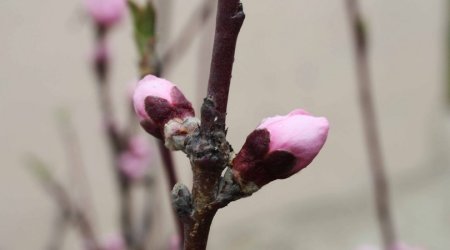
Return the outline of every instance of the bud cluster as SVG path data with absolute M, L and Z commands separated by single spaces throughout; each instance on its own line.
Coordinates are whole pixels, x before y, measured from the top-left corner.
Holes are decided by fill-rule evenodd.
M 278 116 L 267 118 L 248 136 L 244 145 L 232 162 L 231 166 L 234 180 L 240 185 L 244 193 L 252 193 L 268 183 L 277 179 L 284 179 L 298 172 L 310 164 L 323 146 L 327 138 L 329 126 L 328 120 L 323 117 L 316 117 L 301 109 L 297 109 L 284 116 Z M 174 150 L 183 150 L 186 137 L 194 132 L 199 126 L 199 121 L 195 116 L 192 105 L 185 97 L 176 85 L 164 79 L 149 74 L 139 82 L 134 92 L 133 100 L 135 110 L 139 118 L 141 125 L 147 132 L 164 141 L 168 148 Z

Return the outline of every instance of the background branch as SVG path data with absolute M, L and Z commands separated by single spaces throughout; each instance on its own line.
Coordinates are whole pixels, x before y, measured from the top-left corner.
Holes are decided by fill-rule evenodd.
M 121 172 L 118 163 L 118 157 L 126 148 L 127 139 L 118 131 L 118 126 L 114 115 L 113 104 L 110 92 L 110 86 L 108 77 L 110 62 L 108 56 L 108 52 L 106 52 L 106 56 L 95 61 L 94 70 L 97 78 L 97 82 L 101 111 L 103 122 L 103 127 L 107 132 L 107 136 L 111 150 L 113 162 L 113 170 L 115 174 L 119 190 L 120 198 L 120 219 L 122 235 L 128 248 L 133 248 L 134 244 L 133 233 L 134 229 L 132 219 L 133 217 L 131 186 L 130 180 Z M 100 25 L 97 25 L 96 30 L 96 49 L 102 48 L 105 42 L 108 29 Z
M 194 40 L 198 35 L 200 30 L 207 24 L 209 19 L 212 17 L 213 9 L 216 3 L 215 1 L 209 0 L 204 0 L 197 9 L 193 12 L 183 28 L 180 35 L 174 40 L 174 42 L 161 57 L 161 64 L 164 65 L 164 69 L 163 73 L 166 73 L 166 70 L 172 69 L 177 61 L 178 61 L 182 58 L 189 48 Z
M 369 67 L 367 29 L 362 19 L 358 4 L 358 0 L 348 0 L 346 1 L 350 24 L 352 30 L 355 59 L 355 63 L 361 109 L 369 159 L 369 163 L 373 182 L 377 216 L 379 223 L 383 242 L 385 250 L 389 250 L 396 242 L 396 236 L 391 213 L 388 180 L 385 171 L 386 168 L 384 163 L 381 146 L 379 140 L 379 135 L 375 110 L 372 92 L 372 85 Z
M 70 189 L 75 197 L 75 201 L 80 204 L 80 208 L 84 210 L 86 215 L 89 216 L 90 220 L 94 222 L 94 216 L 95 212 L 93 208 L 93 201 L 91 195 L 90 186 L 85 169 L 81 152 L 81 148 L 76 131 L 72 123 L 70 115 L 68 111 L 62 110 L 59 113 L 59 129 L 67 158 L 69 169 L 69 178 L 73 187 Z
M 88 250 L 101 250 L 93 227 L 88 217 L 82 209 L 75 203 L 71 199 L 64 187 L 53 177 L 48 169 L 42 161 L 35 157 L 29 159 L 28 164 L 34 175 L 44 188 L 50 195 L 54 199 L 56 204 L 65 218 L 72 218 Z

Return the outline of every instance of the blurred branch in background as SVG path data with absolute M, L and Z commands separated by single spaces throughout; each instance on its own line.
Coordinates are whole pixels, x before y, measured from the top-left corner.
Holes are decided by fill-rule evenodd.
M 61 243 L 62 238 L 66 222 L 69 221 L 73 222 L 78 230 L 84 242 L 84 244 L 88 250 L 100 250 L 100 249 L 94 229 L 87 215 L 71 198 L 63 185 L 58 182 L 53 176 L 47 166 L 41 160 L 34 156 L 30 156 L 27 161 L 30 171 L 54 200 L 59 210 L 59 214 L 58 221 L 54 225 L 52 232 L 57 234 L 52 234 L 49 246 L 49 250 L 53 247 L 58 247 Z
M 214 8 L 218 2 L 209 0 L 204 0 L 194 11 L 182 29 L 181 33 L 178 36 L 161 57 L 161 64 L 164 65 L 163 73 L 169 69 L 173 68 L 175 63 L 183 57 L 194 40 L 199 34 L 202 29 L 206 25 L 213 15 L 214 11 Z
M 140 56 L 139 62 L 140 68 L 139 74 L 141 78 L 149 74 L 160 76 L 173 67 L 175 62 L 179 60 L 184 55 L 203 26 L 211 18 L 215 1 L 205 0 L 191 15 L 180 35 L 176 38 L 174 42 L 160 59 L 156 55 L 156 44 L 158 40 L 155 34 L 156 26 L 158 21 L 155 12 L 152 1 L 147 1 L 146 5 L 141 6 L 130 0 L 128 4 L 134 20 L 134 26 L 135 40 L 138 52 Z M 172 154 L 165 146 L 163 141 L 158 140 L 158 144 L 159 150 L 168 182 L 169 190 L 168 194 L 178 181 L 177 175 L 175 169 L 175 165 Z M 176 215 L 177 228 L 180 241 L 183 242 L 184 235 L 183 232 L 183 225 Z M 171 19 L 170 10 L 165 15 L 165 20 Z
M 72 122 L 69 112 L 65 110 L 60 110 L 58 113 L 58 126 L 69 167 L 69 189 L 72 193 L 77 204 L 80 204 L 80 209 L 84 210 L 87 217 L 93 222 L 95 222 L 95 212 L 91 195 L 90 184 L 86 173 L 86 169 L 83 163 L 83 158 L 81 152 L 81 147 L 76 130 Z
M 368 153 L 371 175 L 373 182 L 373 186 L 377 216 L 379 222 L 384 248 L 386 250 L 390 250 L 396 242 L 396 235 L 393 222 L 390 204 L 389 186 L 388 179 L 385 173 L 386 169 L 379 140 L 379 131 L 377 125 L 376 114 L 374 104 L 371 78 L 370 73 L 368 56 L 369 56 L 367 28 L 361 16 L 358 0 L 347 0 L 346 4 L 353 40 L 355 63 L 361 110 Z

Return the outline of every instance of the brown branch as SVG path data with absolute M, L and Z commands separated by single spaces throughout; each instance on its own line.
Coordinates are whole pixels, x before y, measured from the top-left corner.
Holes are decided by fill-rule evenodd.
M 178 181 L 177 174 L 176 176 L 175 166 L 173 158 L 172 152 L 166 148 L 163 141 L 159 140 L 158 145 L 161 157 L 163 162 L 165 174 L 166 174 L 167 179 L 169 187 L 169 193 Z M 184 238 L 183 231 L 183 224 L 178 218 L 175 213 L 175 217 L 176 225 L 180 240 L 182 241 Z
M 219 206 L 213 206 L 217 201 L 221 180 L 221 173 L 228 165 L 230 160 L 231 148 L 226 140 L 225 121 L 230 83 L 237 38 L 245 17 L 240 0 L 219 0 L 216 23 L 216 27 L 207 97 L 203 103 L 201 115 L 202 121 L 201 128 L 187 139 L 185 151 L 191 160 L 193 174 L 192 205 L 187 206 L 187 212 L 182 212 L 189 217 L 184 217 L 185 229 L 185 237 L 184 246 L 186 250 L 199 250 L 206 249 L 210 227 Z M 185 205 L 190 203 L 183 198 Z M 177 198 L 177 192 L 175 192 L 175 203 Z
M 66 212 L 64 211 L 58 211 L 58 215 L 56 216 L 54 224 L 51 231 L 49 240 L 48 241 L 46 249 L 49 250 L 58 250 L 62 249 L 63 243 L 70 219 L 70 214 L 66 214 Z
M 394 228 L 390 206 L 389 188 L 388 181 L 385 171 L 386 168 L 384 163 L 381 146 L 379 140 L 379 131 L 377 125 L 377 121 L 372 92 L 372 86 L 369 66 L 367 37 L 366 28 L 361 16 L 358 4 L 358 0 L 347 0 L 347 8 L 350 24 L 352 29 L 356 71 L 359 91 L 360 102 L 365 134 L 369 156 L 371 175 L 373 180 L 376 209 L 384 246 L 384 250 L 388 250 L 393 246 L 396 241 L 396 236 Z
M 202 127 L 204 128 L 211 127 L 212 124 L 216 122 L 222 130 L 225 129 L 225 124 L 227 108 L 229 90 L 232 74 L 232 70 L 237 39 L 241 27 L 245 18 L 242 6 L 239 0 L 219 0 L 218 7 L 214 42 L 207 94 L 207 99 L 210 99 L 216 111 L 214 115 L 209 114 L 206 109 L 203 110 L 202 117 Z
M 93 227 L 88 217 L 83 209 L 80 209 L 75 202 L 73 202 L 65 189 L 51 174 L 46 167 L 41 161 L 34 157 L 30 160 L 30 166 L 34 172 L 38 180 L 49 194 L 54 199 L 56 204 L 59 208 L 64 217 L 73 219 L 73 221 L 77 227 L 80 234 L 85 243 L 88 250 L 101 250 Z
M 126 148 L 126 139 L 120 132 L 116 121 L 114 118 L 113 104 L 110 92 L 109 75 L 109 66 L 110 62 L 107 56 L 101 60 L 96 60 L 94 66 L 95 72 L 98 82 L 100 105 L 104 129 L 106 130 L 110 148 L 113 155 L 113 163 L 114 171 L 119 189 L 120 199 L 120 219 L 122 234 L 128 248 L 132 248 L 135 245 L 133 235 L 132 206 L 131 183 L 129 179 L 121 172 L 118 163 L 118 157 Z M 96 31 L 96 38 L 97 48 L 101 46 L 105 39 L 108 31 L 104 26 L 98 25 Z
M 212 15 L 214 6 L 215 6 L 215 1 L 209 0 L 204 0 L 197 9 L 193 12 L 183 28 L 180 35 L 176 38 L 174 42 L 161 57 L 161 63 L 164 67 L 165 70 L 172 69 L 175 63 L 185 54 L 199 32 L 208 22 Z

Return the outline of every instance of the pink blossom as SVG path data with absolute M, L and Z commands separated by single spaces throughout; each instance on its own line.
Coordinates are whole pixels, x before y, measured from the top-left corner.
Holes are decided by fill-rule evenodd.
M 310 164 L 321 149 L 325 142 L 328 134 L 329 124 L 327 119 L 323 117 L 315 117 L 303 110 L 297 109 L 285 116 L 278 116 L 267 118 L 248 136 L 244 146 L 233 161 L 233 172 L 238 181 L 242 183 L 251 183 L 260 187 L 276 179 L 284 179 L 296 173 Z
M 102 26 L 109 27 L 120 21 L 124 14 L 126 10 L 126 0 L 85 0 L 85 6 L 89 14 L 95 21 L 97 23 Z
M 119 159 L 119 166 L 121 171 L 129 178 L 133 180 L 137 180 L 142 179 L 146 172 L 149 166 L 151 159 L 151 150 L 150 145 L 147 139 L 141 136 L 137 136 L 130 139 L 129 141 L 127 150 L 120 154 Z
M 113 234 L 115 235 L 110 235 L 101 240 L 101 249 L 106 250 L 125 250 L 125 243 L 122 237 L 118 234 Z
M 169 246 L 168 250 L 180 250 L 181 248 L 180 239 L 178 235 L 173 235 L 170 239 Z
M 133 99 L 134 108 L 142 126 L 147 132 L 162 140 L 164 132 L 164 125 L 172 119 L 176 119 L 181 122 L 190 117 L 194 117 L 194 111 L 190 102 L 185 97 L 176 85 L 164 79 L 152 75 L 148 75 L 141 80 L 140 80 L 134 92 Z

